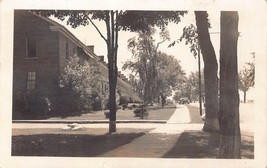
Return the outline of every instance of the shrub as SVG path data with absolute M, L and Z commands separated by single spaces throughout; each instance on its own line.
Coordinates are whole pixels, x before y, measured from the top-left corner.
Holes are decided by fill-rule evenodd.
M 143 118 L 148 116 L 148 112 L 146 108 L 144 106 L 140 106 L 140 107 L 134 110 L 135 117 L 139 117 L 143 119 Z
M 102 110 L 102 102 L 100 98 L 97 98 L 93 99 L 92 109 L 95 111 L 100 110 Z
M 50 99 L 46 96 L 38 94 L 36 93 L 39 93 L 35 90 L 26 90 L 24 91 L 19 91 L 15 93 L 14 92 L 13 99 L 13 119 L 44 119 L 48 117 L 49 116 L 49 112 L 52 110 L 51 107 L 52 105 Z
M 121 96 L 119 100 L 119 105 L 128 105 L 128 100 L 126 96 Z
M 98 93 L 94 90 L 99 84 L 100 80 L 99 75 L 95 73 L 94 67 L 90 66 L 88 62 L 80 62 L 78 55 L 72 55 L 67 61 L 66 66 L 64 70 L 60 75 L 60 79 L 59 86 L 61 89 L 61 95 L 67 95 L 61 100 L 59 99 L 56 103 L 60 102 L 59 106 L 61 106 L 60 108 L 70 114 L 73 113 L 77 113 L 79 114 L 83 112 L 88 112 L 94 110 L 98 110 L 102 109 L 102 100 Z
M 110 112 L 108 111 L 109 112 L 104 112 L 105 118 L 107 118 L 107 120 L 110 116 Z
M 92 96 L 90 95 L 80 95 L 70 88 L 59 88 L 57 92 L 55 93 L 54 94 L 54 98 L 50 101 L 52 101 L 52 116 L 61 116 L 63 117 L 80 115 L 83 113 L 87 112 L 91 112 L 93 108 L 92 106 L 93 102 Z
M 123 110 L 127 108 L 128 107 L 125 103 L 123 106 L 122 104 L 122 108 Z

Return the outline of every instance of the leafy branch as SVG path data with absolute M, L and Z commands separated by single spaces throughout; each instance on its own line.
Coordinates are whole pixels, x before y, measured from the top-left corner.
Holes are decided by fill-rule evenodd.
M 172 42 L 168 47 L 172 47 L 178 43 L 180 43 L 184 40 L 185 41 L 185 45 L 190 45 L 190 52 L 193 53 L 194 57 L 196 57 L 198 52 L 198 39 L 197 28 L 192 24 L 191 24 L 188 26 L 183 28 L 183 32 L 182 36 L 178 39 Z

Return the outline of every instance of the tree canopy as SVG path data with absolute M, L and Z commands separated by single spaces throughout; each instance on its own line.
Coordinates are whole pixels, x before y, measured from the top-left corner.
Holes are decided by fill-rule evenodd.
M 132 60 L 125 62 L 123 69 L 129 69 L 133 72 L 137 74 L 139 81 L 143 87 L 143 92 L 142 90 L 144 101 L 148 103 L 154 100 L 156 97 L 161 96 L 162 100 L 171 94 L 173 89 L 176 88 L 179 83 L 184 77 L 184 71 L 183 71 L 179 61 L 172 56 L 166 54 L 158 50 L 159 45 L 168 39 L 168 34 L 166 30 L 162 31 L 159 33 L 161 37 L 162 41 L 157 43 L 153 38 L 154 33 L 155 35 L 155 31 L 153 28 L 151 32 L 146 33 L 140 32 L 137 38 L 136 37 L 129 39 L 128 43 L 128 47 L 130 51 L 131 51 L 133 55 Z
M 148 11 L 128 10 L 122 11 L 124 10 L 118 10 L 118 16 L 116 21 L 118 25 L 119 30 L 130 31 L 135 32 L 142 31 L 146 31 L 150 30 L 150 26 L 156 26 L 162 29 L 166 27 L 170 21 L 177 24 L 181 21 L 181 17 L 183 17 L 186 13 L 187 15 L 187 11 Z M 110 11 L 106 10 L 32 10 L 33 13 L 46 17 L 53 16 L 62 21 L 66 19 L 68 24 L 75 28 L 79 26 L 85 26 L 91 24 L 94 26 L 96 26 L 92 20 L 105 21 L 108 19 L 107 11 L 108 12 Z
M 253 87 L 255 83 L 254 78 L 255 80 L 255 65 L 254 60 L 252 62 L 250 62 L 246 63 L 246 67 L 245 65 L 242 70 L 240 70 L 238 75 L 239 83 L 238 81 L 239 87 L 239 89 L 244 92 L 244 96 L 243 100 L 245 104 L 246 102 L 246 93 L 249 89 L 249 88 Z M 255 57 L 255 53 L 251 53 L 253 58 L 254 59 Z

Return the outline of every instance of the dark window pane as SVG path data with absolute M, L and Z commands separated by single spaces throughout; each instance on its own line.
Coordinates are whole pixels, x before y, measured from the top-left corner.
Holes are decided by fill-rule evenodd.
M 27 89 L 31 90 L 35 89 L 36 83 L 36 72 L 28 72 L 27 81 Z
M 27 38 L 27 57 L 30 58 L 35 58 L 36 56 L 36 40 L 32 38 Z

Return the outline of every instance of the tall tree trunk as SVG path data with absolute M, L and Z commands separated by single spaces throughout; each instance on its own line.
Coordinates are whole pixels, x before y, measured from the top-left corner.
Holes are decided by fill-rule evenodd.
M 150 101 L 150 97 L 151 95 L 150 91 L 150 87 L 148 83 L 148 81 L 146 81 L 144 88 L 144 96 L 143 94 L 144 104 L 147 105 L 148 105 Z M 146 80 L 148 80 L 147 78 Z
M 109 133 L 116 132 L 116 94 L 117 76 L 117 58 L 118 38 L 118 30 L 117 23 L 115 23 L 115 20 L 114 15 L 115 17 L 117 16 L 117 12 L 111 11 L 106 11 L 106 19 L 107 37 L 107 41 L 108 59 L 109 79 L 109 108 L 110 112 L 109 123 Z
M 196 22 L 198 37 L 199 45 L 203 56 L 204 66 L 204 73 L 205 95 L 205 108 L 206 116 L 204 125 L 203 130 L 209 132 L 214 132 L 219 131 L 219 125 L 217 116 L 218 114 L 218 82 L 217 77 L 218 65 L 214 49 L 210 39 L 209 31 L 208 30 L 209 26 L 208 19 L 208 13 L 205 11 L 195 11 Z
M 246 103 L 246 91 L 243 91 L 244 95 L 243 99 L 244 97 L 244 103 Z
M 166 102 L 166 98 L 163 93 L 160 93 L 161 100 L 162 108 L 164 108 Z
M 218 158 L 241 158 L 240 150 L 241 140 L 239 120 L 239 105 L 238 82 L 237 55 L 238 26 L 238 19 L 239 21 L 238 13 L 234 11 L 229 12 L 223 11 L 221 14 L 221 26 L 220 61 L 220 92 L 219 113 L 220 135 L 221 133 L 219 152 Z

